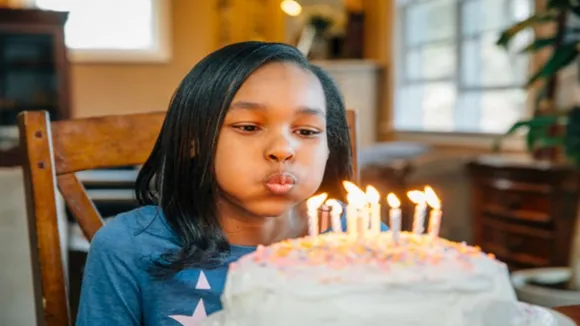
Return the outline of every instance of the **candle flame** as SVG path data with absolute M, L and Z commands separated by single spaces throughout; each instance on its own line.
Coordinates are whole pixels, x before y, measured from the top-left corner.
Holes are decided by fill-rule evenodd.
M 343 185 L 347 192 L 348 193 L 356 193 L 357 196 L 361 196 L 365 197 L 366 195 L 362 190 L 353 183 L 348 181 L 343 181 Z
M 393 208 L 399 208 L 401 203 L 397 196 L 393 193 L 389 193 L 387 196 L 387 201 L 390 207 Z
M 417 190 L 413 190 L 408 192 L 407 191 L 407 195 L 410 200 L 415 204 L 424 204 L 426 199 L 425 196 L 425 194 L 421 191 Z
M 349 205 L 352 205 L 357 207 L 361 207 L 365 206 L 366 200 L 364 193 L 360 192 L 362 193 L 362 197 L 359 193 L 355 192 L 352 192 L 347 194 L 347 200 Z
M 328 196 L 327 193 L 324 193 L 317 195 L 310 198 L 306 202 L 308 210 L 311 211 L 317 210 L 322 204 Z
M 326 201 L 326 205 L 330 206 L 332 208 L 332 212 L 335 214 L 339 215 L 341 214 L 343 209 L 342 206 L 337 200 L 333 199 L 329 199 Z
M 441 208 L 441 204 L 439 199 L 434 191 L 430 186 L 426 186 L 425 189 L 425 198 L 427 202 L 428 205 L 434 209 L 435 209 L 439 210 Z
M 380 195 L 376 188 L 370 185 L 368 185 L 366 189 L 366 198 L 369 203 L 373 204 L 377 204 L 380 200 Z

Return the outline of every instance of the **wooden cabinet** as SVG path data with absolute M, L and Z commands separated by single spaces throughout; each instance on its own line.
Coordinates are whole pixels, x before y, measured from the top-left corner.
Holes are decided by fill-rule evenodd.
M 16 125 L 16 118 L 19 112 L 26 110 L 45 110 L 49 112 L 53 120 L 65 119 L 69 117 L 70 108 L 69 93 L 68 63 L 64 38 L 64 27 L 68 14 L 63 12 L 53 12 L 30 9 L 16 9 L 0 8 L 0 166 L 10 166 L 19 165 L 18 152 L 18 131 Z
M 490 156 L 479 158 L 469 163 L 468 167 L 472 184 L 474 228 L 474 244 L 481 246 L 484 251 L 493 253 L 501 260 L 507 263 L 511 270 L 526 268 L 568 265 L 573 233 L 577 215 L 579 175 L 576 168 L 566 165 L 539 162 L 523 157 Z

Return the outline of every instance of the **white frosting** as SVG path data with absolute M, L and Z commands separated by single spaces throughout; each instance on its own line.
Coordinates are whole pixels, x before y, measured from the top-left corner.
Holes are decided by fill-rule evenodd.
M 222 298 L 223 307 L 222 326 L 319 325 L 340 325 L 455 326 L 483 326 L 494 325 L 533 326 L 508 308 L 518 303 L 509 279 L 506 265 L 481 252 L 476 248 L 439 239 L 433 241 L 428 235 L 418 236 L 403 231 L 398 245 L 394 245 L 390 231 L 381 234 L 362 238 L 354 238 L 342 233 L 331 233 L 312 238 L 295 239 L 260 248 L 256 252 L 243 257 L 231 266 Z

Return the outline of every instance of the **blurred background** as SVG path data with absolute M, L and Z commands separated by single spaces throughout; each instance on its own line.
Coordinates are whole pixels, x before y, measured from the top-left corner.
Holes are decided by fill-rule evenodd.
M 578 33 L 576 19 L 568 14 L 525 22 L 527 18 L 547 9 L 544 0 L 113 0 L 0 0 L 0 262 L 0 325 L 34 325 L 28 236 L 15 116 L 23 110 L 49 110 L 52 120 L 165 110 L 176 86 L 193 65 L 213 50 L 230 43 L 249 40 L 277 41 L 295 45 L 316 63 L 328 70 L 340 86 L 348 107 L 358 112 L 358 137 L 361 184 L 374 184 L 384 195 L 388 190 L 401 193 L 431 185 L 442 199 L 444 211 L 442 237 L 479 245 L 508 263 L 512 271 L 559 266 L 570 267 L 577 207 L 578 183 L 573 148 L 564 144 L 572 119 L 558 119 L 574 109 L 579 92 L 575 48 L 562 54 L 556 50 L 579 39 L 572 34 L 559 33 L 567 28 Z M 135 206 L 131 189 L 137 170 L 133 167 L 94 171 L 79 175 L 102 215 L 109 217 Z M 87 245 L 66 208 L 62 204 L 62 246 L 68 250 L 67 262 L 74 311 Z M 540 81 L 527 82 L 539 70 L 544 72 Z M 406 217 L 413 205 L 406 203 Z

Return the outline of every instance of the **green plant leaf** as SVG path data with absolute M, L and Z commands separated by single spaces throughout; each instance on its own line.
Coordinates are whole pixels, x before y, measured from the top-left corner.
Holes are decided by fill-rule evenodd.
M 528 120 L 519 121 L 513 124 L 502 136 L 508 136 L 514 133 L 523 127 L 534 128 L 543 128 L 550 127 L 559 123 L 559 116 L 554 114 L 555 115 L 545 115 L 532 118 Z
M 492 151 L 496 152 L 500 152 L 501 143 L 504 138 L 513 134 L 522 128 L 527 127 L 528 131 L 526 135 L 526 145 L 529 151 L 533 150 L 538 140 L 548 137 L 548 129 L 551 127 L 560 123 L 561 115 L 559 114 L 551 114 L 536 117 L 526 120 L 519 121 L 515 123 L 502 135 L 496 138 L 492 144 Z
M 513 134 L 522 128 L 526 127 L 528 128 L 528 132 L 526 136 L 526 145 L 528 148 L 528 150 L 532 150 L 537 139 L 543 136 L 544 130 L 558 123 L 559 116 L 555 115 L 543 115 L 545 116 L 540 116 L 527 120 L 518 121 L 513 124 L 504 134 L 498 137 L 493 141 L 492 146 L 492 152 L 500 152 L 501 143 L 504 139 L 504 138 Z
M 552 45 L 556 42 L 556 38 L 554 37 L 550 37 L 552 38 L 547 38 L 537 39 L 533 42 L 520 51 L 520 53 L 533 52 L 535 52 L 541 49 Z
M 541 12 L 534 15 L 511 26 L 502 32 L 496 43 L 499 46 L 506 48 L 513 37 L 520 32 L 539 23 L 545 23 L 554 21 L 557 17 L 559 12 L 558 10 L 548 10 L 550 11 Z
M 580 16 L 580 2 L 579 2 L 575 0 L 567 0 L 567 4 L 568 4 L 567 8 L 571 11 L 577 16 Z
M 554 9 L 566 9 L 570 7 L 570 5 L 569 0 L 548 0 L 547 4 L 547 8 Z
M 549 60 L 545 63 L 543 67 L 538 70 L 528 81 L 527 86 L 528 87 L 536 81 L 541 78 L 548 78 L 555 74 L 556 72 L 565 67 L 569 64 L 576 58 L 578 54 L 575 43 L 567 43 L 569 44 L 564 44 L 557 48 L 552 55 Z
M 536 143 L 538 144 L 538 147 L 544 148 L 549 147 L 547 148 L 562 146 L 564 143 L 564 137 L 556 137 L 544 136 L 546 137 L 541 137 L 537 139 Z
M 503 134 L 503 136 L 508 136 L 514 133 L 523 127 L 530 127 L 531 120 L 526 120 L 524 121 L 519 121 L 513 124 L 508 131 Z
M 526 146 L 528 151 L 530 151 L 530 152 L 534 150 L 535 144 L 538 137 L 537 129 L 533 128 L 528 131 L 526 138 Z

